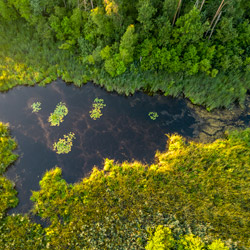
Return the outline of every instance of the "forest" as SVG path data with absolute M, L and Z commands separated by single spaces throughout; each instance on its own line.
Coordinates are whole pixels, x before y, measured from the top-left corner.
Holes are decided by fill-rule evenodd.
M 78 86 L 91 80 L 110 91 L 114 90 L 119 93 L 129 95 L 138 90 L 143 90 L 149 93 L 161 92 L 166 95 L 179 96 L 183 95 L 188 98 L 194 103 L 206 106 L 208 110 L 220 107 L 229 107 L 236 103 L 243 105 L 245 97 L 250 85 L 250 28 L 249 21 L 250 5 L 248 0 L 192 0 L 188 1 L 176 0 L 75 0 L 0 0 L 0 90 L 4 91 L 19 84 L 32 85 L 36 83 L 43 85 L 59 77 Z
M 0 0 L 0 91 L 5 92 L 18 85 L 32 86 L 36 84 L 43 86 L 59 78 L 80 87 L 91 80 L 109 91 L 128 96 L 139 90 L 151 95 L 158 93 L 168 96 L 188 98 L 193 104 L 202 105 L 209 111 L 220 108 L 231 108 L 235 105 L 243 107 L 250 85 L 250 0 L 48 0 Z M 8 214 L 9 209 L 16 207 L 18 202 L 15 184 L 6 177 L 7 168 L 19 158 L 15 151 L 18 145 L 9 128 L 9 124 L 0 123 L 0 249 L 9 250 L 60 249 L 165 250 L 250 250 L 250 206 L 250 128 L 227 132 L 223 138 L 210 143 L 192 142 L 177 134 L 169 134 L 165 151 L 156 153 L 153 164 L 125 161 L 121 163 L 106 158 L 101 168 L 94 167 L 89 174 L 76 183 L 69 183 L 63 178 L 61 166 L 47 166 L 49 170 L 40 178 L 39 189 L 31 193 L 32 210 L 25 214 Z M 60 102 L 49 117 L 50 126 L 58 127 L 68 112 L 64 102 Z M 95 98 L 90 115 L 94 121 L 102 116 L 101 110 L 105 105 L 103 99 Z M 70 132 L 53 145 L 58 154 L 66 153 L 59 144 L 69 138 L 67 154 L 71 149 L 74 132 Z M 33 102 L 33 113 L 40 110 L 40 102 Z M 40 218 L 44 225 L 31 219 L 31 214 Z M 157 113 L 153 116 L 152 121 L 158 117 Z

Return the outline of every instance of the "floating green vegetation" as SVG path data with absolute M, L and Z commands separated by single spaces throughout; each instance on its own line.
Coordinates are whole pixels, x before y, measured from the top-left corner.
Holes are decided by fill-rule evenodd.
M 150 112 L 149 111 L 148 116 L 151 118 L 149 119 L 156 120 L 157 116 L 158 118 L 159 116 L 157 112 Z
M 41 110 L 41 102 L 34 102 L 31 106 L 32 110 L 33 108 L 32 113 L 37 112 Z
M 64 135 L 64 139 L 60 138 L 59 141 L 54 143 L 53 146 L 53 150 L 58 152 L 55 153 L 60 154 L 66 154 L 70 152 L 71 151 L 72 143 L 73 145 L 72 141 L 75 137 L 75 134 L 71 132 L 67 135 Z
M 90 112 L 90 117 L 94 120 L 95 120 L 101 117 L 102 116 L 101 109 L 107 105 L 103 103 L 105 102 L 104 101 L 103 99 L 95 98 L 93 105 L 92 103 L 93 108 Z
M 63 118 L 68 114 L 68 108 L 67 108 L 65 103 L 61 102 L 58 104 L 57 104 L 56 108 L 53 113 L 51 113 L 48 120 L 51 124 L 51 126 L 59 126 L 61 121 L 62 122 L 63 122 Z

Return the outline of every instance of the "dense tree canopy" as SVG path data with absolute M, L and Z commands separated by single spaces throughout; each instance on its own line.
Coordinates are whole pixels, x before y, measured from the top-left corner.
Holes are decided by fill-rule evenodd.
M 247 0 L 233 0 L 229 1 L 219 0 L 204 1 L 200 0 L 185 1 L 177 0 L 139 0 L 135 1 L 121 0 L 24 0 L 20 1 L 10 0 L 0 0 L 0 54 L 2 61 L 0 65 L 0 89 L 7 89 L 18 84 L 33 84 L 37 82 L 47 83 L 59 76 L 68 81 L 72 81 L 79 85 L 89 80 L 94 80 L 108 89 L 129 94 L 141 88 L 151 91 L 161 90 L 166 94 L 176 95 L 184 92 L 193 102 L 206 105 L 210 108 L 222 106 L 227 106 L 235 101 L 243 102 L 245 94 L 250 85 L 250 45 L 249 4 Z M 200 94 L 195 83 L 203 81 L 205 85 L 207 96 Z M 161 87 L 157 86 L 161 80 L 159 75 L 168 75 Z M 219 92 L 222 98 L 218 101 L 214 92 Z M 186 83 L 186 79 L 194 83 L 190 85 Z M 207 100 L 208 97 L 214 101 Z M 10 61 L 14 60 L 15 64 Z

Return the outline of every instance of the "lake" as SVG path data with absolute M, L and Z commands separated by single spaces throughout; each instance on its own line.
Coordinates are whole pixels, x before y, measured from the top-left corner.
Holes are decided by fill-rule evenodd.
M 0 93 L 0 121 L 10 124 L 11 133 L 18 143 L 16 153 L 20 156 L 16 163 L 8 168 L 6 176 L 15 182 L 19 200 L 19 205 L 15 208 L 10 210 L 10 213 L 27 213 L 33 204 L 30 202 L 31 190 L 39 190 L 39 182 L 46 171 L 58 165 L 63 171 L 63 178 L 70 183 L 77 182 L 87 175 L 95 165 L 101 168 L 105 158 L 115 159 L 117 162 L 138 160 L 149 164 L 153 162 L 156 150 L 165 151 L 167 138 L 166 134 L 177 133 L 189 139 L 198 136 L 198 132 L 206 126 L 205 118 L 199 116 L 186 100 L 168 97 L 160 95 L 150 96 L 140 92 L 128 97 L 120 96 L 115 93 L 108 93 L 103 89 L 91 83 L 86 84 L 81 88 L 66 84 L 59 79 L 45 87 L 17 87 L 5 93 Z M 72 150 L 67 154 L 57 154 L 53 149 L 53 143 L 70 132 L 75 133 Z M 51 127 L 48 118 L 59 102 L 65 102 L 69 112 L 59 127 Z M 103 99 L 106 105 L 103 109 L 101 118 L 96 120 L 91 119 L 89 112 L 92 108 L 93 101 L 96 97 Z M 41 102 L 41 110 L 37 113 L 32 113 L 31 103 Z M 159 116 L 156 120 L 151 120 L 147 113 L 156 111 Z M 241 119 L 248 119 L 248 114 L 241 115 Z M 238 120 L 234 116 L 232 124 Z M 231 119 L 226 119 L 228 124 Z

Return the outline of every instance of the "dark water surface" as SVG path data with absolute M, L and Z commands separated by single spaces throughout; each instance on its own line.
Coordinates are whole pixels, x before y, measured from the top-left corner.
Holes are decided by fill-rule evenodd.
M 38 190 L 40 181 L 44 173 L 56 165 L 63 169 L 63 177 L 70 183 L 76 182 L 89 173 L 93 166 L 96 165 L 101 168 L 104 158 L 112 158 L 119 162 L 137 160 L 147 163 L 152 163 L 156 149 L 162 151 L 166 148 L 166 133 L 176 132 L 188 138 L 192 137 L 194 131 L 193 126 L 196 121 L 193 113 L 187 105 L 185 100 L 157 95 L 152 97 L 142 93 L 138 93 L 130 97 L 119 96 L 114 93 L 109 93 L 101 88 L 89 83 L 81 88 L 77 88 L 72 85 L 66 85 L 61 79 L 45 87 L 19 87 L 0 95 L 0 121 L 10 124 L 11 132 L 18 143 L 18 149 L 19 159 L 6 173 L 7 177 L 14 181 L 18 192 L 19 205 L 10 212 L 26 212 L 32 207 L 29 199 L 31 195 L 31 190 Z M 52 150 L 53 143 L 70 132 L 75 132 L 76 138 L 73 142 L 72 150 L 69 154 L 59 155 Z M 62 101 L 66 103 L 69 111 L 62 124 L 58 127 L 51 127 L 47 120 L 49 116 L 54 110 L 57 104 Z M 93 102 L 96 97 L 104 99 L 106 106 L 103 110 L 103 115 L 100 119 L 92 120 L 89 115 Z M 37 113 L 32 113 L 31 103 L 40 101 L 42 109 Z M 159 116 L 155 121 L 151 120 L 147 114 L 152 111 L 158 112 Z

